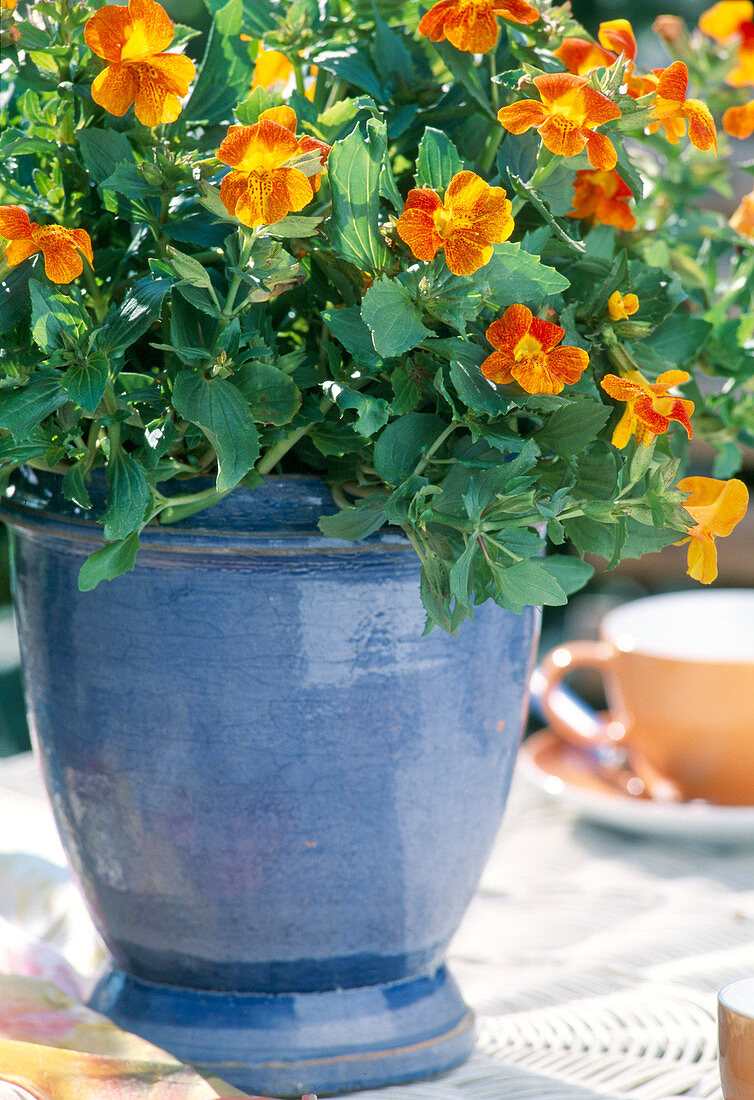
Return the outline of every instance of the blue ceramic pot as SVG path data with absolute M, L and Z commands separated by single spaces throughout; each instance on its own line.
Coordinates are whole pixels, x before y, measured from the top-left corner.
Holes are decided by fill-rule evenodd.
M 113 964 L 91 1002 L 121 1025 L 248 1091 L 290 1096 L 372 1087 L 433 1074 L 460 1062 L 473 1047 L 473 1020 L 443 964 L 443 954 L 472 896 L 501 819 L 522 728 L 538 621 L 532 610 L 519 617 L 486 604 L 455 640 L 436 629 L 424 638 L 416 556 L 398 531 L 351 544 L 317 534 L 317 516 L 335 509 L 327 487 L 312 477 L 270 478 L 256 491 L 237 490 L 219 505 L 173 526 L 145 531 L 135 571 L 83 595 L 77 589 L 78 567 L 99 542 L 99 530 L 58 495 L 55 481 L 27 472 L 2 510 L 12 529 L 16 600 L 31 725 L 63 843 Z

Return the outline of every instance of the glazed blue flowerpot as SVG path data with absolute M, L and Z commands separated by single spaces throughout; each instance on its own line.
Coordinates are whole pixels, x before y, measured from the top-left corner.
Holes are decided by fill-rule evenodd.
M 176 525 L 146 530 L 134 572 L 82 594 L 76 576 L 84 557 L 99 545 L 99 529 L 58 494 L 55 479 L 26 471 L 2 511 L 12 529 L 15 594 L 31 727 L 65 849 L 113 963 L 91 1003 L 121 1025 L 247 1091 L 282 1096 L 335 1093 L 414 1079 L 445 1070 L 464 1059 L 473 1047 L 473 1020 L 443 964 L 443 954 L 472 896 L 501 820 L 524 719 L 538 620 L 531 609 L 520 617 L 485 604 L 454 640 L 437 629 L 424 638 L 416 556 L 399 531 L 352 544 L 320 536 L 315 520 L 335 508 L 327 488 L 314 477 L 272 478 Z

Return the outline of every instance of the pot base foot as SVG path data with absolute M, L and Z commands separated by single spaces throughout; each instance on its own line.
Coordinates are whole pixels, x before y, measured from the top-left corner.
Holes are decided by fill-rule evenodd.
M 402 982 L 315 993 L 256 994 L 242 993 L 212 993 L 146 983 L 113 968 L 99 983 L 90 1006 L 110 1017 L 115 1023 L 238 1088 L 275 1097 L 300 1097 L 309 1091 L 322 1096 L 404 1082 L 434 1075 L 459 1064 L 471 1053 L 474 1043 L 474 1017 L 463 1001 L 453 979 L 443 965 L 435 974 Z

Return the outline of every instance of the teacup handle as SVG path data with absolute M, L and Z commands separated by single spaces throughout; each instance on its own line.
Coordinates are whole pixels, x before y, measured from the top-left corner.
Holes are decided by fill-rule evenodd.
M 576 641 L 563 644 L 550 651 L 535 670 L 532 681 L 532 694 L 544 719 L 555 734 L 577 747 L 597 748 L 608 744 L 617 745 L 624 739 L 626 731 L 622 723 L 612 718 L 606 721 L 571 693 L 561 688 L 563 680 L 576 669 L 589 668 L 605 674 L 615 656 L 615 648 L 608 642 Z
M 563 686 L 563 679 L 578 668 L 591 668 L 603 674 L 607 672 L 617 652 L 611 644 L 603 641 L 576 641 L 563 644 L 550 651 L 534 671 L 531 682 L 532 700 L 553 733 L 578 748 L 596 753 L 602 764 L 609 769 L 616 766 L 616 751 L 626 750 L 626 727 L 621 721 L 610 716 L 606 720 Z M 632 747 L 630 753 L 630 766 L 634 775 L 641 780 L 641 790 L 658 801 L 680 801 L 682 797 L 677 784 L 657 771 L 644 755 Z M 639 793 L 628 788 L 629 795 Z

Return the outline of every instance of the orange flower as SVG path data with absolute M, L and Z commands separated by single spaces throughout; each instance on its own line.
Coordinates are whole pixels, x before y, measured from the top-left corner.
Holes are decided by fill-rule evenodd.
M 492 255 L 492 244 L 507 240 L 513 230 L 512 206 L 503 188 L 490 186 L 472 171 L 462 171 L 454 176 L 447 188 L 443 202 L 435 191 L 425 188 L 410 191 L 396 227 L 399 236 L 410 248 L 417 259 L 428 261 L 444 248 L 447 267 L 456 275 L 469 275 L 488 263 Z
M 634 293 L 628 293 L 623 297 L 619 291 L 615 291 L 608 299 L 608 310 L 610 318 L 614 321 L 625 320 L 638 311 L 639 307 L 639 299 Z
M 589 362 L 588 354 L 582 349 L 569 346 L 557 347 L 565 334 L 564 329 L 553 323 L 539 319 L 524 305 L 515 304 L 508 307 L 501 318 L 491 324 L 486 333 L 487 340 L 497 349 L 480 365 L 484 376 L 495 383 L 506 384 L 515 380 L 527 393 L 559 394 L 566 384 L 573 384 L 578 381 Z
M 685 25 L 683 21 L 679 16 L 673 15 L 660 15 L 653 21 L 652 28 L 656 34 L 664 40 L 669 46 L 679 41 L 685 32 Z
M 683 506 L 694 522 L 686 537 L 674 545 L 681 546 L 688 543 L 688 575 L 704 584 L 712 583 L 717 577 L 717 550 L 714 538 L 728 536 L 746 513 L 748 504 L 748 491 L 744 483 L 738 479 L 722 480 L 706 477 L 697 476 L 683 479 L 676 484 L 679 490 L 690 494 Z
M 738 207 L 727 223 L 735 230 L 744 236 L 754 238 L 754 190 L 743 197 Z
M 754 19 L 754 4 L 749 0 L 722 0 L 702 14 L 699 20 L 699 27 L 704 33 L 718 41 L 723 42 L 737 35 L 744 35 L 746 24 L 751 24 Z
M 5 250 L 5 259 L 10 266 L 16 266 L 29 257 L 41 251 L 44 257 L 45 273 L 50 280 L 57 283 L 68 283 L 79 276 L 83 270 L 82 254 L 92 266 L 93 258 L 91 241 L 88 233 L 82 229 L 70 229 L 57 225 L 41 226 L 30 221 L 27 213 L 21 207 L 11 205 L 0 207 L 0 235 L 9 240 Z
M 567 157 L 575 156 L 585 148 L 592 167 L 605 171 L 613 170 L 617 162 L 616 150 L 607 136 L 594 132 L 596 127 L 621 116 L 620 109 L 609 99 L 591 87 L 583 77 L 568 73 L 544 74 L 533 79 L 542 101 L 524 100 L 505 107 L 499 111 L 498 118 L 505 129 L 514 134 L 520 134 L 532 128 L 537 129 L 544 145 L 550 152 Z
M 722 121 L 725 132 L 739 139 L 746 139 L 754 133 L 754 100 L 743 105 L 731 107 L 725 111 Z
M 0 10 L 5 11 L 12 11 L 16 8 L 17 0 L 0 0 Z
M 644 446 L 649 446 L 657 435 L 665 433 L 673 420 L 680 422 L 691 439 L 693 433 L 689 419 L 695 408 L 692 401 L 670 396 L 667 390 L 689 380 L 689 373 L 679 370 L 670 370 L 659 375 L 655 383 L 651 383 L 637 370 L 629 370 L 621 377 L 611 374 L 606 374 L 601 383 L 602 388 L 614 399 L 626 402 L 626 409 L 612 436 L 613 446 L 624 449 L 632 435 Z
M 636 225 L 636 220 L 628 205 L 633 197 L 631 190 L 615 169 L 609 172 L 586 170 L 576 171 L 574 182 L 574 202 L 572 210 L 567 213 L 569 217 L 587 219 L 594 223 L 610 225 L 623 230 L 632 230 Z
M 598 35 L 599 41 L 604 48 L 612 50 L 617 54 L 623 54 L 626 59 L 632 66 L 636 59 L 637 45 L 633 30 L 629 21 L 624 19 L 616 19 L 604 22 L 600 24 Z
M 267 119 L 282 126 L 292 134 L 296 134 L 297 124 L 297 117 L 293 109 L 287 106 L 266 109 L 260 114 L 258 122 Z M 297 139 L 300 153 L 318 152 L 323 169 L 325 168 L 331 150 L 331 146 L 308 135 L 304 135 Z M 319 190 L 321 183 L 321 172 L 309 177 L 314 192 Z
M 220 196 L 229 214 L 250 227 L 274 224 L 291 212 L 301 210 L 312 199 L 315 188 L 312 180 L 301 171 L 288 163 L 315 145 L 328 152 L 330 148 L 312 139 L 301 139 L 300 143 L 295 136 L 296 115 L 289 107 L 280 107 L 264 111 L 258 122 L 251 126 L 231 126 L 217 153 L 218 158 L 235 170 L 228 173 L 221 183 Z M 302 148 L 304 141 L 313 143 Z
M 581 38 L 565 38 L 557 49 L 553 51 L 569 72 L 576 75 L 583 76 L 600 67 L 610 67 L 617 59 L 615 55 L 598 44 Z
M 645 78 L 645 83 L 651 86 L 653 76 L 657 78 L 655 102 L 652 107 L 652 121 L 649 126 L 649 131 L 654 134 L 661 125 L 669 141 L 674 144 L 685 134 L 687 120 L 689 127 L 689 139 L 698 149 L 705 151 L 713 148 L 717 152 L 716 131 L 714 120 L 707 106 L 700 100 L 686 98 L 688 83 L 688 68 L 683 62 L 676 61 L 667 68 L 653 70 L 652 77 Z
M 275 88 L 281 92 L 293 74 L 293 66 L 286 56 L 277 50 L 265 50 L 259 52 L 256 57 L 251 88 L 261 87 L 267 89 Z
M 93 100 L 114 116 L 123 116 L 133 103 L 138 120 L 149 127 L 175 121 L 181 113 L 180 97 L 185 96 L 196 71 L 193 62 L 183 54 L 162 53 L 173 41 L 174 26 L 164 9 L 153 0 L 129 0 L 128 6 L 107 5 L 99 9 L 86 23 L 84 35 L 90 49 L 110 64 L 94 79 L 91 89 Z
M 499 30 L 496 17 L 501 17 L 521 25 L 535 23 L 539 17 L 539 12 L 525 0 L 439 0 L 421 19 L 418 26 L 419 33 L 434 42 L 440 42 L 446 39 L 459 50 L 477 53 L 485 53 L 493 49 L 497 43 Z

